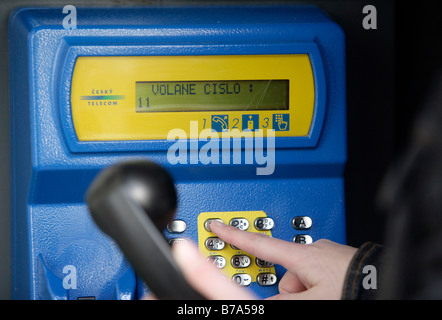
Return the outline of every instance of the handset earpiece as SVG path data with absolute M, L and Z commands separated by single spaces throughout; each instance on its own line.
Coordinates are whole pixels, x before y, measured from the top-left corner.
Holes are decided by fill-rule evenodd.
M 143 160 L 133 160 L 114 165 L 103 170 L 94 180 L 87 191 L 86 200 L 92 217 L 101 230 L 114 239 L 133 267 L 135 271 L 143 280 L 157 298 L 162 299 L 205 299 L 188 284 L 173 258 L 169 245 L 161 232 L 173 218 L 175 214 L 177 205 L 177 197 L 174 183 L 165 169 L 151 162 Z

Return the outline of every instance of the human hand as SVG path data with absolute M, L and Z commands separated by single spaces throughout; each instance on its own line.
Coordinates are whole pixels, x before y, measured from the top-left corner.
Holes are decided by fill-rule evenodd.
M 250 254 L 282 266 L 288 270 L 279 282 L 279 294 L 268 299 L 340 299 L 347 269 L 352 258 L 357 249 L 325 240 L 319 240 L 309 245 L 293 243 L 256 233 L 242 231 L 214 220 L 211 225 L 211 230 L 222 240 L 239 248 Z M 248 291 L 220 277 L 220 271 L 206 261 L 199 253 L 197 248 L 190 244 L 181 244 L 174 248 L 175 257 L 185 276 L 193 287 L 209 299 L 255 299 L 254 295 Z
M 228 280 L 225 275 L 204 257 L 200 253 L 196 245 L 190 241 L 186 241 L 182 242 L 179 242 L 173 245 L 172 250 L 174 257 L 184 276 L 191 286 L 203 296 L 210 300 L 253 300 L 257 298 L 249 291 Z
M 348 266 L 357 249 L 347 246 L 338 244 L 328 240 L 320 240 L 308 245 L 295 243 L 273 238 L 256 233 L 241 231 L 236 228 L 214 221 L 211 225 L 211 230 L 222 240 L 239 248 L 250 254 L 260 258 L 283 266 L 287 271 L 280 281 L 279 286 L 279 294 L 268 299 L 340 299 Z

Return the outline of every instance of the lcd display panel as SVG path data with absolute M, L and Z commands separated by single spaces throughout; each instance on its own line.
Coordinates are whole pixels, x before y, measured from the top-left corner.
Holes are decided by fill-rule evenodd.
M 181 111 L 185 112 L 198 111 L 231 111 L 254 110 L 289 110 L 289 80 L 232 80 L 224 81 L 182 81 L 146 82 L 144 81 L 136 82 L 136 99 L 135 104 L 136 112 L 177 112 Z

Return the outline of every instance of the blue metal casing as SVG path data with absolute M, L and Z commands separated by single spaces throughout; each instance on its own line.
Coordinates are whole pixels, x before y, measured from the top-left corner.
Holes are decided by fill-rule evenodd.
M 343 31 L 317 8 L 306 6 L 241 6 L 225 7 L 136 8 L 77 9 L 78 24 L 75 30 L 64 30 L 62 8 L 23 8 L 13 12 L 9 20 L 11 157 L 12 297 L 16 299 L 76 299 L 80 297 L 94 297 L 98 299 L 135 299 L 147 292 L 115 244 L 95 226 L 84 202 L 85 191 L 98 172 L 105 167 L 125 159 L 144 158 L 152 160 L 168 169 L 175 180 L 179 196 L 178 218 L 187 222 L 187 230 L 178 236 L 198 240 L 196 220 L 198 213 L 212 211 L 265 211 L 275 222 L 272 236 L 290 241 L 297 233 L 309 234 L 314 240 L 325 238 L 341 243 L 345 243 L 344 172 L 346 157 L 345 47 Z M 309 137 L 276 138 L 275 172 L 268 176 L 256 176 L 257 164 L 169 164 L 166 158 L 167 150 L 173 141 L 145 141 L 79 142 L 76 137 L 71 115 L 70 96 L 72 74 L 77 56 L 193 55 L 284 54 L 288 53 L 306 53 L 310 55 L 315 79 L 315 114 Z M 300 232 L 290 226 L 293 216 L 309 216 L 313 221 L 312 229 Z M 277 293 L 277 286 L 262 287 L 254 283 L 250 286 L 259 296 L 264 297 Z M 284 268 L 276 266 L 278 278 L 283 276 Z M 165 231 L 166 238 L 177 237 Z

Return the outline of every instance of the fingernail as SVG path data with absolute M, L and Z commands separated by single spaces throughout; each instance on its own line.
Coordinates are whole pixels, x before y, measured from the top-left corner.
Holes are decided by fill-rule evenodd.
M 204 226 L 207 231 L 211 232 L 212 230 L 211 231 L 211 226 L 213 222 L 219 222 L 223 224 L 222 220 L 218 219 L 210 219 L 206 221 Z
M 213 220 L 212 222 L 211 220 L 210 227 L 213 227 L 211 226 L 216 225 L 215 229 L 216 228 L 222 228 L 226 226 L 223 221 L 217 220 Z

